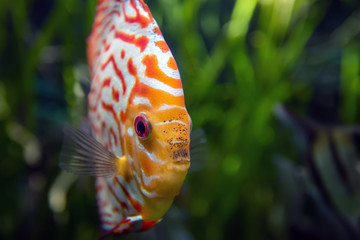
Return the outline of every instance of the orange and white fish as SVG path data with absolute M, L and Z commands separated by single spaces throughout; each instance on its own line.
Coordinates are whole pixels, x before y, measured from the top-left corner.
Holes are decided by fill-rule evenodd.
M 191 120 L 185 106 L 182 84 L 176 63 L 159 29 L 146 4 L 141 0 L 99 0 L 94 23 L 88 42 L 88 59 L 91 76 L 91 90 L 88 97 L 89 119 L 94 137 L 72 127 L 65 128 L 65 137 L 63 150 L 59 165 L 65 170 L 76 174 L 96 176 L 96 185 L 98 206 L 103 228 L 109 233 L 120 234 L 133 231 L 140 231 L 148 229 L 160 221 L 178 194 L 187 174 L 190 164 L 190 142 Z

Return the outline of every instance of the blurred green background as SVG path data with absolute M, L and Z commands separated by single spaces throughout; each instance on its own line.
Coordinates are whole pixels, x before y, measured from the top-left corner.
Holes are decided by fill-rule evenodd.
M 276 119 L 273 112 L 274 104 L 281 102 L 303 115 L 309 116 L 325 125 L 355 125 L 359 123 L 360 70 L 360 3 L 356 0 L 154 0 L 147 2 L 164 35 L 178 63 L 184 87 L 186 104 L 195 127 L 202 127 L 206 133 L 210 150 L 208 159 L 197 163 L 200 169 L 189 174 L 180 195 L 162 222 L 148 232 L 108 239 L 284 239 L 295 238 L 289 223 L 289 216 L 279 189 L 279 174 L 274 163 L 275 156 L 284 156 L 293 162 L 300 161 L 290 135 Z M 80 84 L 87 80 L 86 51 L 86 38 L 91 28 L 96 0 L 0 0 L 0 148 L 2 154 L 0 158 L 0 239 L 95 239 L 101 235 L 92 178 L 88 177 L 75 178 L 61 173 L 57 163 L 61 145 L 63 124 L 67 122 L 77 126 L 86 113 L 86 100 Z

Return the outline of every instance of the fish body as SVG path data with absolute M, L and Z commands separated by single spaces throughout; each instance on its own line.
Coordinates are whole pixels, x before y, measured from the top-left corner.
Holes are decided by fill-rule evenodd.
M 67 141 L 60 165 L 64 169 L 73 173 L 96 176 L 97 200 L 102 226 L 109 233 L 120 234 L 132 231 L 146 230 L 159 222 L 171 205 L 174 198 L 179 192 L 190 165 L 190 154 L 189 149 L 190 141 L 191 119 L 185 107 L 184 95 L 179 72 L 175 61 L 164 39 L 158 26 L 146 4 L 141 0 L 99 0 L 91 33 L 88 39 L 87 53 L 91 79 L 91 89 L 88 96 L 89 118 L 94 138 L 78 130 L 71 128 L 65 131 Z

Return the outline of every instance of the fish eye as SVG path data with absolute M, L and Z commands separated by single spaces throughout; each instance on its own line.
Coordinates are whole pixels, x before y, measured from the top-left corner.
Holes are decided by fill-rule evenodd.
M 151 129 L 150 122 L 149 122 L 147 117 L 146 114 L 142 113 L 137 116 L 136 117 L 134 121 L 134 126 L 136 134 L 142 139 L 143 139 L 147 138 L 150 133 Z

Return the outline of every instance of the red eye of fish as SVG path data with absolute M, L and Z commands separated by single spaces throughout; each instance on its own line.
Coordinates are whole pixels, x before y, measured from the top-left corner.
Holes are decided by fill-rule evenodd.
M 145 139 L 150 133 L 151 129 L 150 124 L 146 115 L 145 114 L 141 114 L 136 117 L 134 122 L 134 126 L 136 133 L 140 138 Z

